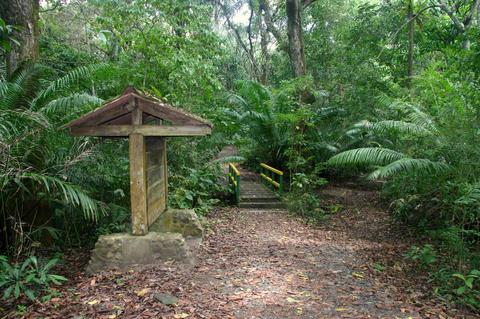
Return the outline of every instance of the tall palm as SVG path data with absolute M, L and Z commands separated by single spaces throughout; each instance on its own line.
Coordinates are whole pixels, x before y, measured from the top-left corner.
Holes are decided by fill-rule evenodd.
M 252 154 L 255 154 L 257 160 L 267 161 L 273 164 L 280 164 L 284 163 L 285 155 L 285 151 L 288 145 L 289 131 L 286 121 L 282 120 L 282 117 L 285 113 L 285 104 L 281 103 L 266 87 L 257 82 L 251 81 L 238 81 L 239 87 L 238 94 L 229 94 L 229 101 L 232 107 L 224 111 L 230 115 L 238 122 L 241 128 L 247 135 L 249 140 L 252 145 Z
M 354 166 L 374 169 L 369 175 L 369 179 L 385 179 L 400 173 L 431 173 L 442 172 L 448 170 L 450 166 L 445 163 L 421 158 L 412 158 L 401 152 L 388 148 L 383 147 L 379 144 L 375 147 L 362 147 L 344 151 L 330 158 L 328 162 L 331 166 Z M 403 135 L 413 135 L 418 137 L 433 136 L 437 130 L 436 126 L 432 118 L 418 107 L 411 104 L 396 100 L 392 100 L 385 97 L 379 100 L 387 105 L 391 109 L 404 114 L 403 118 L 398 120 L 386 120 L 374 122 L 362 121 L 356 124 L 349 134 L 368 132 L 377 136 L 381 136 L 389 132 L 394 132 Z

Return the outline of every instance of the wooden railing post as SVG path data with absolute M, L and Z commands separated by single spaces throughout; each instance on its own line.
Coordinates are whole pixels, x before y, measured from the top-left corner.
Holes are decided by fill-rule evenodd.
M 282 195 L 284 190 L 283 183 L 283 171 L 281 171 L 270 166 L 264 163 L 260 163 L 261 168 L 260 169 L 261 174 L 259 175 L 263 178 L 264 182 L 268 183 L 274 192 L 276 187 L 277 189 L 278 187 L 280 197 Z M 275 174 L 279 176 L 278 181 L 278 183 L 275 179 Z
M 237 205 L 240 201 L 240 175 L 236 175 L 236 183 L 237 181 L 236 190 L 236 199 Z
M 283 190 L 283 175 L 280 175 L 279 178 L 279 184 L 280 182 L 279 191 L 279 195 L 282 196 Z
M 229 163 L 229 171 L 228 175 L 229 183 L 233 184 L 232 187 L 234 192 L 235 198 L 237 205 L 240 201 L 240 173 L 233 164 L 234 163 Z

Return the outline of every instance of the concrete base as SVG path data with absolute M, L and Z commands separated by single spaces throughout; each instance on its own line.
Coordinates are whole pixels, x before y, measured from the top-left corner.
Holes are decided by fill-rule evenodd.
M 135 265 L 148 265 L 172 260 L 183 263 L 188 266 L 194 265 L 194 259 L 189 247 L 181 234 L 175 233 L 161 233 L 151 232 L 144 236 L 134 236 L 130 234 L 124 233 L 113 234 L 101 236 L 98 240 L 92 253 L 90 262 L 87 268 L 87 272 L 91 273 L 114 268 L 125 270 L 130 268 Z
M 193 210 L 189 209 L 168 209 L 150 226 L 148 235 L 142 236 L 134 236 L 130 234 L 124 233 L 113 234 L 101 236 L 98 240 L 92 253 L 90 262 L 87 268 L 87 272 L 92 273 L 103 270 L 111 269 L 115 268 L 125 270 L 130 268 L 135 265 L 148 265 L 173 260 L 184 264 L 190 266 L 194 264 L 194 254 L 201 245 L 203 230 L 202 226 L 197 216 Z
M 162 213 L 154 223 L 149 227 L 149 231 L 164 233 L 169 232 L 182 234 L 185 238 L 190 237 L 203 237 L 203 228 L 196 214 L 193 209 L 168 209 Z

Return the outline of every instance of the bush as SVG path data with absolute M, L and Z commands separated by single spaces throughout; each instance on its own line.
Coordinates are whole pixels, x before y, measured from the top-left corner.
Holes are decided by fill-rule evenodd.
M 58 263 L 58 259 L 51 259 L 44 264 L 38 262 L 37 257 L 33 256 L 29 257 L 21 263 L 10 264 L 6 256 L 0 256 L 0 286 L 3 290 L 3 299 L 18 299 L 24 296 L 33 301 L 40 297 L 44 300 L 50 297 L 51 292 L 50 288 L 51 284 L 59 285 L 68 280 L 64 277 L 51 273 L 52 268 Z

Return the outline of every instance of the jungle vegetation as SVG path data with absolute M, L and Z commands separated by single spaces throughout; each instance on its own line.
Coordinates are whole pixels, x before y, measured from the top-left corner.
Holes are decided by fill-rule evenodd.
M 249 165 L 264 161 L 287 172 L 291 193 L 302 216 L 311 221 L 321 218 L 314 190 L 330 180 L 355 179 L 379 181 L 383 200 L 392 214 L 428 238 L 432 245 L 411 248 L 409 257 L 423 260 L 438 286 L 438 293 L 474 308 L 480 308 L 480 29 L 479 0 L 180 0 L 45 0 L 9 0 L 0 2 L 0 223 L 2 266 L 6 274 L 11 262 L 27 260 L 46 244 L 60 250 L 70 247 L 90 247 L 99 235 L 125 230 L 129 221 L 128 146 L 123 140 L 106 140 L 90 137 L 72 138 L 60 127 L 122 92 L 128 84 L 213 121 L 215 133 L 204 139 L 177 139 L 169 142 L 170 206 L 195 209 L 199 215 L 207 212 L 224 190 L 217 182 L 220 172 L 213 159 L 224 145 L 235 144 Z M 1 282 L 9 282 L 5 274 Z

